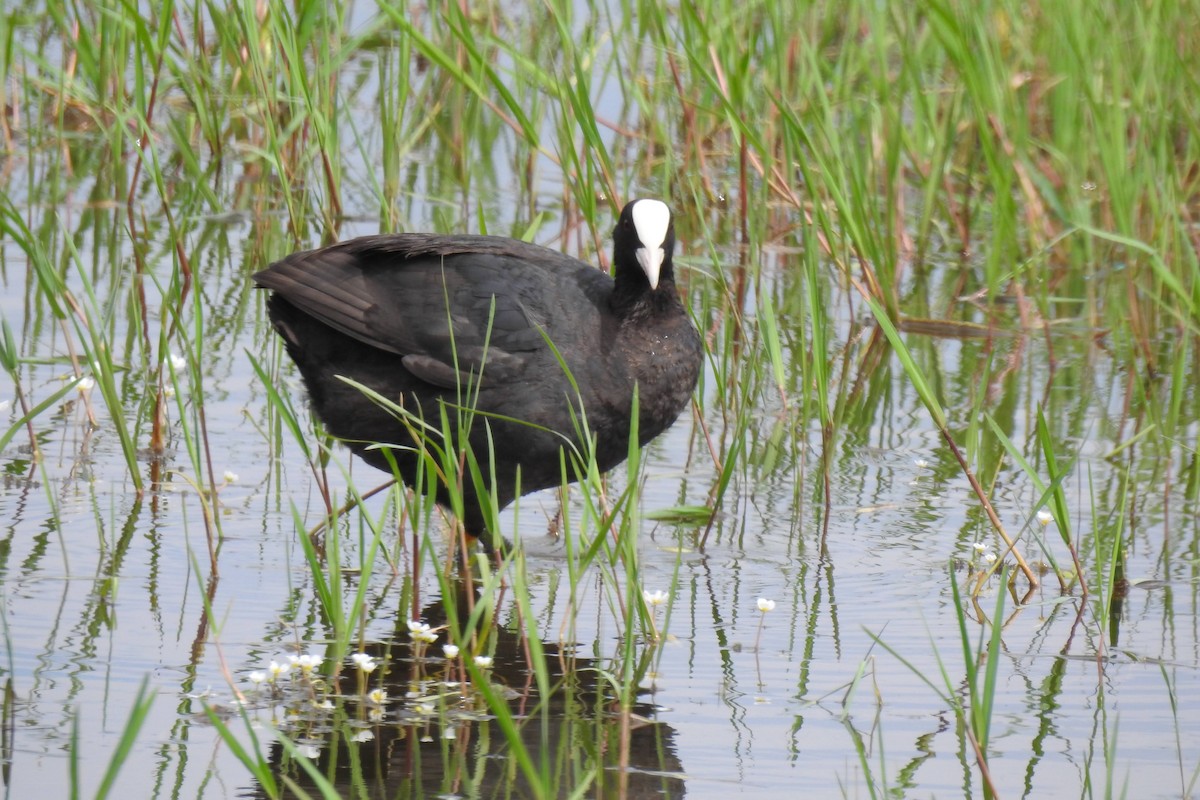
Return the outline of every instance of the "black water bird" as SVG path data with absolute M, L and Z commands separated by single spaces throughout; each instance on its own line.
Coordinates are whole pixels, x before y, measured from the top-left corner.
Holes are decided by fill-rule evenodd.
M 670 426 L 689 402 L 703 360 L 700 339 L 677 294 L 673 270 L 674 228 L 669 208 L 659 200 L 643 199 L 625 205 L 613 233 L 612 278 L 586 263 L 546 248 L 502 237 L 410 233 L 368 236 L 289 256 L 253 276 L 258 285 L 271 290 L 268 315 L 302 374 L 314 411 L 330 432 L 371 465 L 391 472 L 391 460 L 407 485 L 415 484 L 422 464 L 415 449 L 431 431 L 413 438 L 421 420 L 441 432 L 443 408 L 456 443 L 465 433 L 488 488 L 494 484 L 497 511 L 525 493 L 561 484 L 560 449 L 571 443 L 583 453 L 580 432 L 585 424 L 595 444 L 595 459 L 600 470 L 609 470 L 627 458 L 636 386 L 639 444 L 643 446 Z M 464 476 L 462 522 L 468 536 L 484 537 L 486 519 L 470 476 Z M 361 389 L 361 385 L 406 410 L 401 415 Z M 437 501 L 448 506 L 450 493 L 444 484 L 437 489 Z

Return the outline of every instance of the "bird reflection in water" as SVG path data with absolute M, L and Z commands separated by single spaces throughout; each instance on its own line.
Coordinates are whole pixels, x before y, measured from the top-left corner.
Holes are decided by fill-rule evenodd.
M 306 758 L 341 796 L 381 798 L 434 797 L 531 797 L 539 794 L 519 764 L 517 754 L 462 660 L 471 657 L 466 646 L 454 660 L 443 657 L 444 630 L 437 643 L 423 646 L 411 637 L 407 619 L 400 621 L 392 641 L 367 647 L 366 654 L 377 666 L 366 678 L 350 664 L 341 671 L 336 686 L 327 687 L 333 709 L 288 713 L 280 727 L 299 750 L 295 756 L 277 740 L 270 745 L 270 766 L 284 798 L 320 793 L 297 759 Z M 633 706 L 623 711 L 612 682 L 604 677 L 611 664 L 577 655 L 571 647 L 547 642 L 541 645 L 551 683 L 549 693 L 542 695 L 529 662 L 531 647 L 516 622 L 495 626 L 489 637 L 490 667 L 476 671 L 512 716 L 519 743 L 550 783 L 550 796 L 568 796 L 583 788 L 583 796 L 635 798 L 681 797 L 685 794 L 684 778 L 674 742 L 675 730 L 654 720 L 655 710 L 645 691 L 633 691 Z M 422 609 L 422 622 L 434 630 L 448 625 L 447 607 L 441 598 Z M 470 601 L 479 601 L 478 590 L 460 581 L 453 596 L 458 618 L 465 618 Z M 637 674 L 644 676 L 655 648 L 647 646 Z M 255 786 L 251 797 L 270 796 L 261 786 Z M 381 703 L 366 699 L 367 685 Z

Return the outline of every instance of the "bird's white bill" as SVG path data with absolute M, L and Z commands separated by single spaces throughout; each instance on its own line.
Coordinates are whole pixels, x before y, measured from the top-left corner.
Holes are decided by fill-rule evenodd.
M 660 200 L 643 199 L 635 202 L 631 211 L 635 229 L 639 240 L 642 245 L 636 252 L 636 257 L 647 277 L 652 289 L 657 289 L 661 267 L 665 257 L 663 245 L 667 235 L 671 220 L 670 208 Z
M 659 281 L 661 267 L 665 257 L 665 253 L 662 247 L 650 249 L 644 247 L 636 249 L 636 257 L 647 277 L 651 289 L 656 289 Z

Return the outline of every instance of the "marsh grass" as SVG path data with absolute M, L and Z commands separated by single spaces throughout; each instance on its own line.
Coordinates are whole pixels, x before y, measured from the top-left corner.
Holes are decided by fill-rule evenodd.
M 951 586 L 956 612 L 964 673 L 961 678 L 955 675 L 934 647 L 941 683 L 937 683 L 920 664 L 914 663 L 901 651 L 884 640 L 881 634 L 872 634 L 873 639 L 937 694 L 945 705 L 953 710 L 959 732 L 968 749 L 958 756 L 966 764 L 972 762 L 979 777 L 979 795 L 989 799 L 996 796 L 996 786 L 988 764 L 990 735 L 997 690 L 997 679 L 1003 646 L 1001 637 L 1005 604 L 1005 592 L 997 592 L 993 614 L 988 620 L 981 612 L 977 621 L 969 619 L 965 596 L 952 577 Z M 872 775 L 867 755 L 867 745 L 856 731 L 851 728 L 864 772 Z M 873 797 L 886 793 L 887 785 L 880 776 L 871 779 Z M 861 669 L 854 683 L 859 683 L 863 674 Z M 971 635 L 974 628 L 978 628 L 977 636 Z
M 2 139 L 11 155 L 0 218 L 7 286 L 25 274 L 23 304 L 5 304 L 0 359 L 20 412 L 0 435 L 0 448 L 29 448 L 8 469 L 51 485 L 41 445 L 82 378 L 96 381 L 93 394 L 79 396 L 86 427 L 114 437 L 133 497 L 184 484 L 202 507 L 208 558 L 196 577 L 215 588 L 227 518 L 210 430 L 222 357 L 236 351 L 253 365 L 261 398 L 249 415 L 271 456 L 268 509 L 294 521 L 330 666 L 342 663 L 380 612 L 370 600 L 382 559 L 414 616 L 422 611 L 423 563 L 447 606 L 447 636 L 472 656 L 488 654 L 506 624 L 519 640 L 538 701 L 523 710 L 472 661 L 462 665 L 535 796 L 557 795 L 569 778 L 601 786 L 612 757 L 623 767 L 638 689 L 669 637 L 676 599 L 657 617 L 642 592 L 678 586 L 681 555 L 669 586 L 647 587 L 640 541 L 649 522 L 675 525 L 679 550 L 703 551 L 743 535 L 724 518 L 744 514 L 757 484 L 788 482 L 787 553 L 827 558 L 839 451 L 871 440 L 895 364 L 949 453 L 936 480 L 972 491 L 959 538 L 971 541 L 994 529 L 1031 587 L 1042 561 L 1063 593 L 1095 594 L 1089 625 L 1116 627 L 1128 583 L 1126 566 L 1139 498 L 1152 493 L 1192 511 L 1200 498 L 1200 403 L 1194 387 L 1200 284 L 1194 217 L 1199 164 L 1195 4 L 1061 3 L 1031 9 L 1015 3 L 734 3 L 548 2 L 520 11 L 489 5 L 381 3 L 376 9 L 314 3 L 169 3 L 145 15 L 126 3 L 49 3 L 44 14 L 4 14 Z M 284 381 L 290 373 L 243 276 L 282 254 L 358 231 L 424 226 L 536 237 L 603 262 L 608 220 L 634 194 L 666 195 L 678 214 L 681 283 L 706 344 L 706 365 L 691 413 L 686 467 L 708 485 L 681 489 L 677 505 L 645 508 L 641 452 L 631 443 L 628 466 L 606 480 L 588 452 L 564 452 L 563 571 L 569 635 L 593 579 L 613 637 L 596 671 L 604 688 L 590 703 L 598 750 L 564 766 L 549 757 L 550 695 L 570 683 L 551 671 L 524 556 L 479 566 L 481 593 L 456 606 L 456 582 L 429 491 L 439 481 L 492 498 L 480 460 L 447 434 L 472 405 L 467 395 L 440 419 L 411 421 L 427 445 L 421 479 L 408 492 L 388 491 L 380 509 L 322 445 Z M 975 765 L 984 794 L 998 793 L 987 769 L 1004 595 L 989 571 L 979 571 L 969 594 L 996 593 L 994 615 L 973 638 L 959 582 L 948 572 L 962 646 L 965 693 L 944 665 L 935 690 L 960 727 L 962 762 Z M 278 460 L 299 453 L 324 506 L 318 519 L 293 504 Z M 1099 436 L 1120 474 L 1119 486 L 1094 486 L 1080 442 Z M 267 763 L 214 717 L 224 740 L 270 796 L 280 792 Z M 1091 742 L 1113 788 L 1119 741 L 1104 706 Z M 1039 398 L 1019 394 L 1039 346 L 1051 365 Z M 113 764 L 126 759 L 149 700 L 139 693 Z M 236 220 L 251 220 L 240 255 L 214 257 Z M 870 740 L 854 733 L 861 769 L 871 776 Z M 1052 511 L 1058 540 L 1031 521 L 1042 508 Z M 1190 792 L 1197 775 L 1181 752 L 1181 786 Z M 874 797 L 894 789 L 879 775 L 866 784 Z M 953 364 L 946 341 L 977 357 Z M 1088 395 L 1114 395 L 1118 415 Z M 508 516 L 491 506 L 487 517 L 503 530 Z
M 156 692 L 149 687 L 148 677 L 140 685 L 126 721 L 121 729 L 114 749 L 108 759 L 106 768 L 93 796 L 99 800 L 107 798 L 114 789 L 119 772 L 125 767 L 137 740 L 138 735 L 154 701 Z M 72 738 L 68 749 L 71 797 L 78 797 L 83 793 L 80 779 L 79 760 L 83 751 L 79 733 L 77 712 L 73 720 Z

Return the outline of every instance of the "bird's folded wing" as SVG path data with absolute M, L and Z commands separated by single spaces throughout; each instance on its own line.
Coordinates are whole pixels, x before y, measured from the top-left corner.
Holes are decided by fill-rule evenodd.
M 402 356 L 405 367 L 426 382 L 445 387 L 460 386 L 465 378 L 487 381 L 510 380 L 518 376 L 532 353 L 547 347 L 538 310 L 544 275 L 516 258 L 497 252 L 471 252 L 469 261 L 454 254 L 431 253 L 429 247 L 402 249 L 395 242 L 403 237 L 370 237 L 322 250 L 294 254 L 254 276 L 256 283 L 277 293 L 296 308 L 343 333 L 373 347 Z M 388 245 L 370 247 L 372 240 Z

